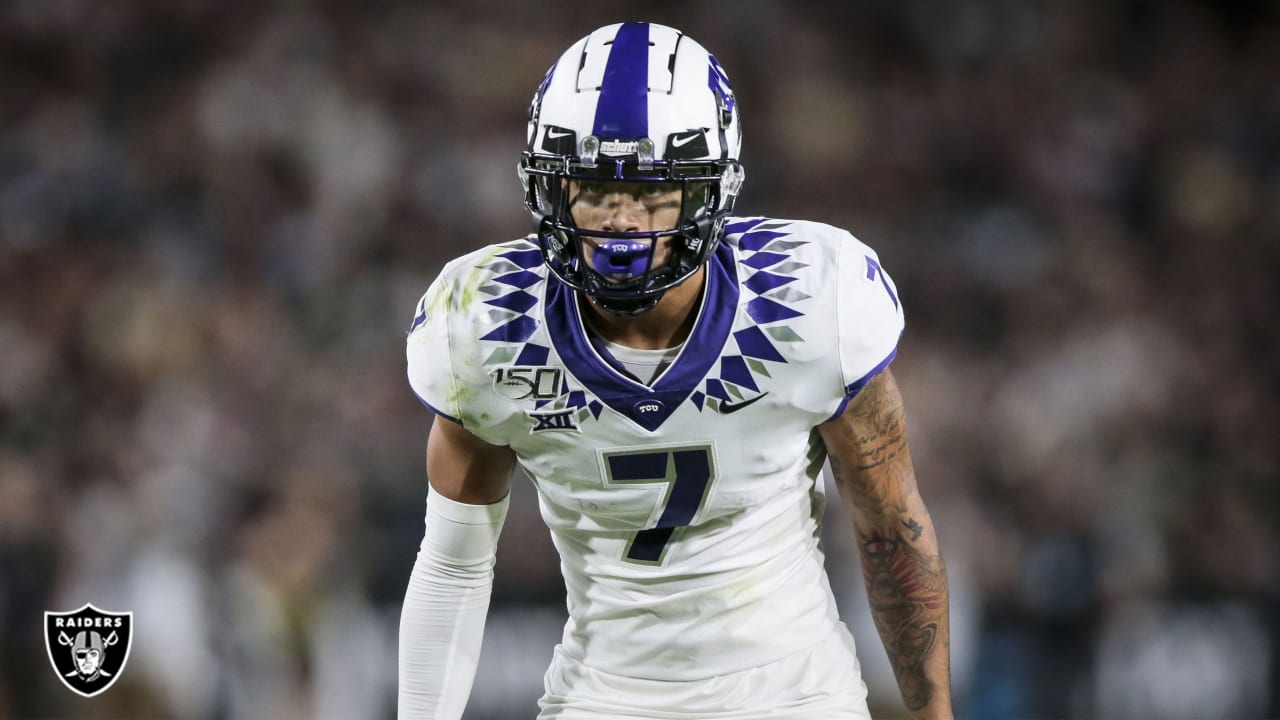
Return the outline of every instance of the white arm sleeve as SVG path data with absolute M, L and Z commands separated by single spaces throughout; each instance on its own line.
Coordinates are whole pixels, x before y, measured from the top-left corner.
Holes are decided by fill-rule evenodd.
M 424 538 L 406 590 L 399 631 L 398 714 L 399 720 L 458 720 L 462 715 L 473 684 L 490 599 L 497 542 L 508 509 L 509 496 L 491 505 L 470 505 L 452 501 L 429 487 Z

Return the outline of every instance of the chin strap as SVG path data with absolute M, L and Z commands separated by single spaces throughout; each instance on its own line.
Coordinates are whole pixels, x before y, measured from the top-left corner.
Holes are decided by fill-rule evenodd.
M 696 268 L 704 264 L 719 243 L 717 232 L 723 227 L 724 213 L 718 213 L 714 216 L 702 217 L 694 221 L 695 234 L 680 233 L 688 248 L 676 267 L 666 266 L 628 282 L 608 282 L 605 276 L 591 269 L 581 253 L 575 258 L 570 250 L 570 243 L 581 244 L 563 236 L 564 228 L 549 215 L 537 214 L 536 235 L 544 262 L 556 278 L 570 287 L 588 296 L 605 312 L 618 317 L 633 317 L 641 315 L 655 308 L 667 290 L 677 287 L 693 275 Z M 634 247 L 626 241 L 610 242 L 598 252 L 597 262 L 606 267 L 616 267 L 621 275 L 637 273 Z M 668 286 L 650 295 L 639 295 L 644 289 L 667 284 Z M 635 297 L 618 297 L 618 292 L 637 292 Z
M 670 287 L 654 294 L 636 297 L 622 297 L 597 295 L 591 294 L 592 298 L 601 309 L 615 316 L 628 317 L 634 317 L 650 311 L 657 305 L 668 290 L 681 284 L 692 273 L 687 273 L 684 278 L 672 283 Z M 646 282 L 649 286 L 664 284 L 672 281 L 677 275 L 676 269 L 669 267 L 664 267 L 653 272 Z
M 665 291 L 651 296 L 632 299 L 626 299 L 595 297 L 592 298 L 596 305 L 609 314 L 624 317 L 633 317 L 641 315 L 653 309 L 665 294 Z

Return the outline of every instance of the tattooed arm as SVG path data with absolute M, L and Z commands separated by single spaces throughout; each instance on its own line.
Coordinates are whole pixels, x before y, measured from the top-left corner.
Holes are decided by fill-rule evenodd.
M 906 436 L 902 397 L 889 369 L 872 378 L 840 416 L 820 427 L 841 497 L 853 517 L 872 614 L 893 669 L 906 706 L 912 718 L 952 718 L 949 671 L 948 588 L 945 569 L 930 516 L 918 491 Z

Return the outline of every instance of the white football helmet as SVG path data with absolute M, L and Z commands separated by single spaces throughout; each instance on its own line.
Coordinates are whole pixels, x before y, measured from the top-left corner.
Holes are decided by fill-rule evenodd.
M 633 315 L 652 309 L 665 291 L 685 281 L 716 249 L 745 176 L 739 160 L 741 136 L 738 108 L 726 74 L 706 48 L 674 28 L 648 23 L 623 23 L 601 27 L 573 44 L 547 72 L 534 97 L 529 112 L 526 148 L 518 169 L 545 262 L 558 280 L 593 297 L 602 308 L 618 314 Z M 590 231 L 576 227 L 570 212 L 568 180 L 676 183 L 684 188 L 680 220 L 675 230 L 647 232 Z M 629 268 L 625 282 L 604 278 L 586 262 L 582 240 L 585 235 L 608 243 L 613 255 L 610 261 Z M 653 268 L 653 253 L 661 236 L 675 236 L 670 261 Z

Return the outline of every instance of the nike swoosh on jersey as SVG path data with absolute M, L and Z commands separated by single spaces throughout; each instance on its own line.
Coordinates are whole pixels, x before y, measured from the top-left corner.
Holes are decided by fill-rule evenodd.
M 720 403 L 719 409 L 722 414 L 729 414 L 742 409 L 752 404 L 768 395 L 768 390 L 750 399 L 736 403 L 731 403 L 725 400 Z
M 572 134 L 572 131 L 566 131 L 558 132 L 549 128 L 546 133 L 546 137 L 549 139 L 556 139 L 568 136 Z

